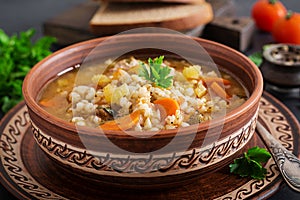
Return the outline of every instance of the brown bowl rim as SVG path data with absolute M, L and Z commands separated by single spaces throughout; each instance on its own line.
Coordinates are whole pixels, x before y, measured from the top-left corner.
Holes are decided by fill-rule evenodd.
M 256 75 L 255 84 L 254 90 L 246 101 L 240 106 L 225 114 L 225 118 L 218 118 L 197 124 L 182 128 L 180 128 L 180 134 L 186 135 L 199 130 L 205 130 L 212 127 L 216 127 L 234 119 L 235 117 L 240 115 L 248 110 L 254 104 L 260 100 L 263 90 L 263 80 L 261 72 L 258 68 L 248 57 L 234 49 L 220 43 L 205 39 L 191 36 L 187 36 L 196 41 L 201 43 L 206 43 L 209 45 L 219 46 L 226 51 L 230 51 L 235 54 L 237 54 L 240 58 L 248 63 L 253 66 L 253 70 Z M 29 95 L 28 89 L 31 78 L 37 69 L 42 65 L 50 60 L 55 58 L 63 52 L 73 51 L 78 48 L 80 49 L 86 46 L 96 43 L 115 36 L 107 36 L 79 42 L 56 51 L 39 62 L 32 68 L 25 78 L 23 84 L 23 93 L 26 105 L 34 112 L 40 114 L 38 115 L 49 123 L 72 132 L 77 132 L 77 129 L 75 125 L 71 123 L 59 118 L 52 115 L 39 106 L 35 99 Z M 146 136 L 150 134 L 152 137 L 159 138 L 163 137 L 164 138 L 174 137 L 175 134 L 177 134 L 178 129 L 172 129 L 170 130 L 162 130 L 158 133 L 154 135 L 152 131 L 130 131 L 131 134 L 139 136 L 140 135 Z M 131 37 L 156 36 L 169 35 L 173 37 L 177 37 L 178 36 L 173 34 L 151 33 L 145 33 L 141 34 L 133 34 L 119 35 L 116 37 Z M 106 136 L 110 137 L 131 138 L 133 137 L 131 135 L 125 134 L 121 131 L 119 132 L 109 131 L 105 131 Z M 93 134 L 97 129 L 93 128 L 85 127 L 80 127 L 80 130 L 87 134 Z M 195 129 L 196 125 L 198 127 Z

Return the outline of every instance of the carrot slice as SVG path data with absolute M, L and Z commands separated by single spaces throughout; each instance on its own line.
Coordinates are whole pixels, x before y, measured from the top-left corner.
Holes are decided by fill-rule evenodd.
M 211 89 L 219 96 L 224 99 L 226 99 L 230 98 L 230 97 L 225 90 L 225 89 L 220 86 L 217 82 L 213 82 L 210 86 Z
M 99 126 L 104 130 L 110 130 L 114 131 L 127 130 L 132 128 L 139 122 L 140 112 L 141 111 L 134 111 L 129 115 L 119 118 L 115 120 L 109 121 Z
M 176 114 L 176 110 L 180 109 L 180 107 L 177 101 L 171 98 L 160 98 L 162 99 L 158 99 L 153 102 L 155 104 L 161 105 L 164 109 L 167 115 L 174 115 Z
M 213 82 L 217 82 L 217 83 L 226 85 L 230 85 L 231 82 L 229 80 L 219 77 L 206 77 L 201 79 L 207 84 L 205 85 L 209 85 L 213 83 Z
M 46 99 L 39 101 L 39 104 L 45 107 L 51 107 L 55 106 L 55 102 L 54 101 L 50 99 L 51 100 L 44 100 Z

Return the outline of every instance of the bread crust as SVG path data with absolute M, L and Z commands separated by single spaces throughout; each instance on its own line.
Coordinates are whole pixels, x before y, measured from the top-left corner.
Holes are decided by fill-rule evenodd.
M 197 6 L 193 8 L 194 12 L 176 13 L 177 15 L 170 18 L 162 16 L 161 20 L 147 20 L 143 21 L 137 17 L 136 19 L 129 20 L 122 20 L 125 16 L 119 15 L 120 21 L 112 20 L 103 20 L 103 18 L 109 19 L 109 14 L 116 15 L 118 16 L 118 10 L 110 10 L 109 7 L 105 8 L 101 7 L 99 9 L 94 16 L 90 21 L 90 28 L 93 33 L 101 35 L 105 34 L 114 34 L 131 29 L 135 28 L 146 27 L 157 27 L 166 28 L 174 30 L 181 31 L 189 30 L 202 25 L 209 23 L 213 18 L 213 10 L 211 4 L 205 2 L 195 5 L 181 5 L 175 4 L 178 6 L 186 6 L 187 8 L 191 8 L 188 6 Z M 168 9 L 172 9 L 172 6 L 176 6 L 174 5 L 164 5 Z M 128 12 L 132 12 L 130 9 L 135 9 L 131 7 Z M 107 6 L 111 6 L 109 2 Z M 126 9 L 125 14 L 126 16 L 127 11 Z M 117 6 L 122 6 L 121 4 Z M 144 11 L 147 12 L 147 9 Z

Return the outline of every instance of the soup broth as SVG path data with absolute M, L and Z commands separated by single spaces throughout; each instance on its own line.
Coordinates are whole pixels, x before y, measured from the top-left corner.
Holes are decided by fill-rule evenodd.
M 140 60 L 132 57 L 113 62 L 109 61 L 100 66 L 93 66 L 82 68 L 74 68 L 51 81 L 45 86 L 38 99 L 39 105 L 47 111 L 55 116 L 80 126 L 85 126 L 98 127 L 107 130 L 132 130 L 141 131 L 145 130 L 154 131 L 166 129 L 171 129 L 188 126 L 206 121 L 223 115 L 241 105 L 248 97 L 248 93 L 240 82 L 230 74 L 222 71 L 218 75 L 218 72 L 202 66 L 191 64 L 185 61 L 172 59 L 165 59 L 162 56 L 157 58 L 145 60 Z

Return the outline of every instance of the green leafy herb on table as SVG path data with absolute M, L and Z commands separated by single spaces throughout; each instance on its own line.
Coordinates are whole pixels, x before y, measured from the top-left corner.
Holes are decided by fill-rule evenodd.
M 261 52 L 256 52 L 248 56 L 251 61 L 255 63 L 253 64 L 256 64 L 259 68 L 263 61 L 263 56 Z
M 259 67 L 260 67 L 263 62 L 263 52 L 259 51 L 257 52 L 255 52 L 249 55 L 248 58 L 255 64 Z M 268 44 L 266 45 L 264 45 L 262 49 L 263 51 L 267 49 L 267 48 L 271 46 Z
M 30 29 L 15 35 L 9 36 L 0 28 L 0 94 L 0 101 L 1 111 L 5 113 L 15 105 L 20 102 L 23 98 L 22 93 L 22 83 L 24 78 L 31 68 L 38 62 L 53 52 L 50 51 L 51 46 L 56 40 L 55 38 L 46 36 L 42 37 L 35 42 L 32 41 L 32 37 L 35 33 L 35 29 Z
M 170 68 L 166 66 L 162 66 L 163 62 L 164 56 L 161 56 L 153 59 L 149 58 L 148 61 L 149 68 L 148 66 L 143 63 L 141 63 L 141 67 L 140 69 L 139 76 L 143 77 L 147 80 L 151 81 L 153 83 L 157 86 L 164 88 L 167 88 L 171 86 L 173 77 L 174 76 L 170 76 L 171 69 Z
M 271 155 L 266 149 L 257 147 L 253 147 L 253 148 L 248 149 L 248 151 L 244 153 L 244 157 L 238 158 L 234 160 L 234 163 L 229 165 L 230 169 L 230 172 L 236 174 L 240 175 L 241 177 L 245 177 L 250 176 L 255 179 L 263 179 L 268 171 L 262 166 L 262 163 L 264 163 L 268 161 L 271 156 Z

